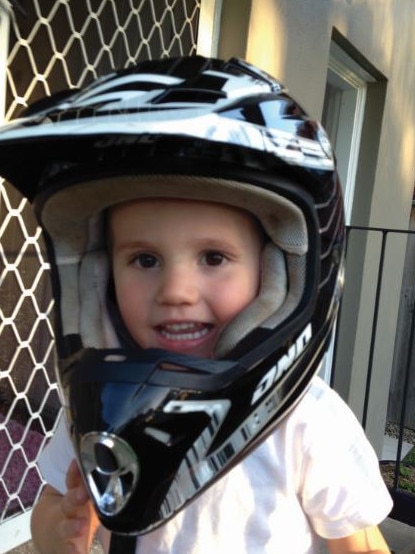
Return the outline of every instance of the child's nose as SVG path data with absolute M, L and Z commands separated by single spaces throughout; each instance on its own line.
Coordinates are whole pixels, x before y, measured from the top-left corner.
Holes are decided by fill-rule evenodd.
M 197 301 L 199 294 L 196 279 L 190 270 L 184 267 L 182 268 L 178 268 L 166 269 L 163 273 L 157 295 L 157 301 L 162 304 L 170 304 L 174 305 L 187 304 L 193 304 Z

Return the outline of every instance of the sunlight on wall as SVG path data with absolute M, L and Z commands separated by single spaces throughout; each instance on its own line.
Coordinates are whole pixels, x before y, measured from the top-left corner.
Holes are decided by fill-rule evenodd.
M 278 7 L 275 0 L 253 0 L 252 4 L 248 43 L 247 48 L 247 60 L 273 75 L 279 78 L 283 73 L 283 68 L 286 57 L 286 31 L 284 28 L 283 20 L 278 11 Z
M 402 172 L 405 182 L 410 184 L 411 188 L 409 192 L 412 193 L 414 171 L 414 167 L 413 165 L 414 161 L 415 143 L 415 132 L 414 125 L 407 125 L 404 134 L 402 143 L 401 158 L 400 163 L 402 170 Z
M 201 3 L 197 44 L 197 54 L 205 56 L 217 56 L 217 47 L 218 31 L 219 15 L 221 7 L 221 1 L 217 0 L 205 0 Z
M 9 15 L 2 9 L 0 4 L 0 123 L 4 121 L 5 106 L 6 84 L 6 67 L 7 63 L 8 41 L 7 39 L 9 35 Z
M 404 6 L 402 10 L 395 15 L 395 21 L 398 16 L 398 21 L 395 25 L 396 30 L 393 48 L 394 61 L 391 65 L 391 73 L 390 82 L 393 87 L 393 93 L 391 101 L 392 121 L 393 121 L 397 144 L 396 159 L 401 177 L 400 182 L 402 200 L 408 212 L 408 221 L 411 207 L 414 183 L 415 163 L 415 104 L 413 60 L 410 53 L 414 53 L 415 43 L 415 36 L 412 31 L 415 23 L 415 14 L 412 6 Z
M 415 35 L 412 30 L 415 23 L 415 13 L 413 7 L 405 3 L 385 3 L 383 11 L 383 19 L 379 21 L 378 11 L 373 15 L 375 23 L 380 26 L 374 28 L 374 37 L 378 36 L 375 31 L 388 20 L 394 25 L 386 25 L 388 32 L 377 45 L 382 51 L 382 58 L 388 62 L 384 67 L 378 61 L 376 65 L 382 69 L 387 79 L 388 94 L 386 98 L 377 172 L 376 186 L 372 204 L 372 223 L 381 226 L 393 226 L 407 228 L 410 216 L 415 174 L 415 105 L 413 60 L 410 53 L 414 52 L 415 44 Z M 389 209 L 392 202 L 395 209 Z

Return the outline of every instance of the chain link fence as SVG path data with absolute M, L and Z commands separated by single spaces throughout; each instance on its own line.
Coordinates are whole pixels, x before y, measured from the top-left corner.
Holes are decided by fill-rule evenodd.
M 142 60 L 160 57 L 195 54 L 202 0 L 15 0 L 11 2 L 0 1 L 0 18 L 8 18 L 9 38 L 7 46 L 7 66 L 4 103 L 5 120 L 19 117 L 26 106 L 43 97 L 67 88 L 81 87 L 91 80 L 116 68 L 126 67 Z M 42 479 L 35 462 L 45 442 L 53 431 L 59 410 L 59 397 L 54 375 L 55 355 L 51 323 L 53 307 L 48 275 L 48 265 L 40 231 L 25 200 L 5 182 L 0 182 L 0 524 L 29 510 L 40 494 Z

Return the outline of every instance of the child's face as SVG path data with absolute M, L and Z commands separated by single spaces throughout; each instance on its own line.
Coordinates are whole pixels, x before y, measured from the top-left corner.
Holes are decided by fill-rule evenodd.
M 257 225 L 248 213 L 222 205 L 204 202 L 157 199 L 149 199 L 125 203 L 112 209 L 110 219 L 112 246 L 112 267 L 117 301 L 121 315 L 130 334 L 139 345 L 145 348 L 152 347 L 211 358 L 219 335 L 225 326 L 254 299 L 258 291 L 260 272 L 260 257 L 263 239 Z

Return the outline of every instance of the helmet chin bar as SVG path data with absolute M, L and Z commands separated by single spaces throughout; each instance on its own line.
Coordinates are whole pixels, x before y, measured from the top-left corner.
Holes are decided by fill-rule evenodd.
M 294 395 L 290 402 L 301 396 L 309 381 L 309 376 L 299 380 L 292 391 L 290 374 L 302 357 L 309 355 L 306 346 L 311 339 L 311 328 L 308 324 L 288 353 L 281 356 L 274 369 L 258 382 L 259 375 L 263 375 L 260 365 L 250 371 L 245 368 L 238 388 L 234 390 L 229 375 L 217 371 L 216 362 L 188 357 L 186 366 L 181 365 L 185 357 L 158 350 L 144 350 L 138 356 L 115 359 L 104 351 L 87 349 L 65 376 L 66 401 L 73 430 L 73 440 L 88 489 L 102 524 L 116 534 L 146 534 L 166 522 L 235 464 L 282 415 L 286 398 Z M 224 361 L 218 365 L 233 375 L 242 369 L 236 362 Z
M 139 356 L 118 356 L 117 361 L 106 351 L 87 349 L 66 373 L 65 386 L 74 442 L 81 468 L 90 494 L 102 523 L 110 530 L 120 534 L 147 533 L 174 515 L 187 501 L 216 476 L 217 471 L 208 458 L 208 451 L 220 431 L 232 404 L 228 398 L 212 393 L 214 382 L 217 387 L 230 380 L 226 376 L 227 370 L 233 375 L 243 370 L 236 363 L 223 361 L 219 366 L 224 373 L 218 372 L 218 367 L 209 360 L 188 358 L 184 366 L 184 357 L 153 349 L 142 351 Z

